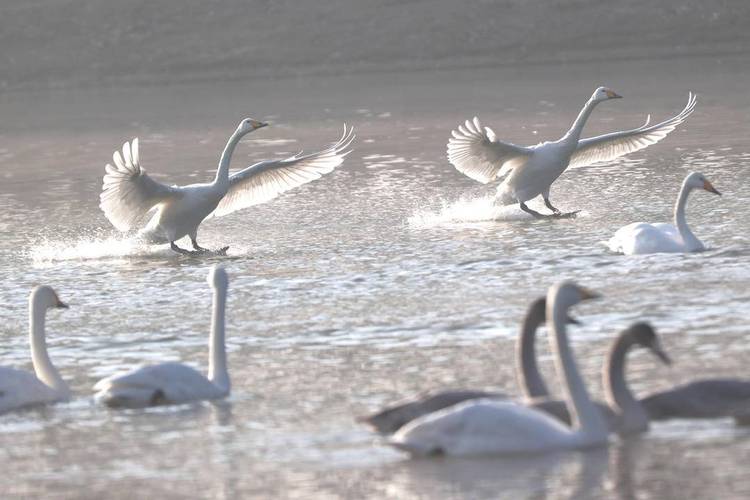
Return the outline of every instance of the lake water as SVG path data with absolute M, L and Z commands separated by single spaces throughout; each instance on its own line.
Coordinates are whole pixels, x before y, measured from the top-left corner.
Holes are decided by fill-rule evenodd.
M 750 494 L 750 429 L 737 428 L 729 421 L 658 423 L 648 434 L 595 451 L 516 460 L 411 460 L 386 446 L 354 418 L 400 399 L 443 386 L 515 389 L 513 343 L 526 305 L 559 278 L 575 279 L 605 296 L 575 311 L 584 323 L 571 334 L 580 366 L 598 396 L 603 355 L 616 332 L 639 318 L 653 322 L 675 363 L 667 369 L 646 352 L 630 356 L 629 380 L 639 395 L 701 376 L 746 375 L 750 354 L 748 339 L 750 256 L 747 179 L 750 98 L 747 93 L 748 60 L 684 60 L 397 73 L 157 87 L 102 88 L 0 93 L 0 305 L 0 360 L 3 365 L 30 368 L 27 340 L 27 295 L 33 284 L 51 284 L 71 308 L 47 315 L 50 355 L 76 394 L 70 403 L 0 416 L 1 496 L 113 497 L 470 498 L 747 498 Z M 266 204 L 202 224 L 198 241 L 211 248 L 230 244 L 229 257 L 200 259 L 175 255 L 165 247 L 143 248 L 116 234 L 97 206 L 104 165 L 123 141 L 140 136 L 142 165 L 159 180 L 180 184 L 210 180 L 226 139 L 243 116 L 271 121 L 271 125 L 244 138 L 236 152 L 232 167 L 319 147 L 338 138 L 345 122 L 356 128 L 355 150 L 336 172 Z M 663 142 L 612 164 L 568 171 L 553 185 L 551 199 L 562 210 L 583 210 L 575 220 L 536 221 L 517 210 L 492 208 L 493 187 L 474 183 L 447 164 L 444 147 L 452 127 L 476 114 L 502 138 L 523 145 L 561 136 L 596 85 L 610 85 L 626 98 L 598 106 L 583 135 L 638 126 L 649 112 L 658 121 L 683 109 L 689 89 L 700 94 L 696 112 Z M 100 377 L 146 362 L 181 360 L 205 368 L 211 297 L 205 278 L 209 265 L 222 261 L 230 275 L 227 337 L 233 392 L 227 402 L 117 412 L 93 404 L 91 387 Z M 709 249 L 703 254 L 626 257 L 610 253 L 603 243 L 621 226 L 634 221 L 668 221 L 682 178 L 690 171 L 702 171 L 725 196 L 696 192 L 689 201 L 688 220 Z M 542 349 L 543 370 L 554 381 L 549 355 Z

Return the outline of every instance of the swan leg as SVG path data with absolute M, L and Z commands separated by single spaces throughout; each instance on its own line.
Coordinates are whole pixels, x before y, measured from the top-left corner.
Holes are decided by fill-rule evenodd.
M 546 207 L 551 210 L 554 214 L 558 216 L 562 214 L 560 210 L 553 206 L 550 201 L 548 196 L 543 196 L 543 199 Z
M 209 250 L 200 246 L 197 241 L 195 237 L 196 236 L 191 236 L 190 239 L 194 250 L 200 252 L 208 252 Z
M 521 210 L 530 214 L 536 218 L 546 218 L 550 217 L 550 216 L 542 214 L 534 210 L 527 207 L 524 202 L 519 202 Z
M 170 248 L 174 251 L 181 254 L 186 255 L 195 255 L 201 253 L 201 252 L 196 251 L 192 251 L 178 247 L 173 240 L 170 243 Z

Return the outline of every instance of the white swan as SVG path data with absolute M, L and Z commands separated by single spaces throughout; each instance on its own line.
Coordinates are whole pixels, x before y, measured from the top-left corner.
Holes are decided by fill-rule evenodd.
M 40 286 L 31 291 L 29 298 L 29 336 L 32 360 L 35 374 L 6 367 L 0 367 L 0 413 L 30 406 L 68 400 L 71 394 L 69 389 L 52 363 L 47 352 L 45 333 L 45 318 L 46 310 L 50 308 L 67 308 L 67 305 L 61 302 L 54 290 L 47 286 Z
M 521 209 L 537 217 L 549 217 L 527 207 L 525 203 L 541 194 L 545 204 L 553 213 L 553 217 L 573 216 L 576 212 L 563 214 L 550 203 L 549 196 L 551 184 L 569 167 L 578 167 L 612 160 L 623 155 L 637 151 L 658 142 L 687 118 L 694 110 L 696 97 L 690 92 L 687 105 L 679 114 L 658 124 L 649 126 L 650 116 L 643 126 L 634 129 L 610 133 L 590 138 L 579 139 L 586 121 L 597 104 L 610 99 L 621 97 L 608 88 L 599 87 L 584 106 L 568 132 L 559 140 L 526 147 L 500 141 L 489 127 L 483 127 L 476 117 L 453 131 L 447 147 L 448 159 L 456 169 L 475 180 L 485 184 L 496 179 L 504 179 L 497 189 L 496 203 L 503 205 L 519 203 Z
M 447 390 L 428 394 L 424 396 L 388 407 L 374 414 L 356 419 L 373 427 L 378 433 L 386 435 L 392 434 L 407 423 L 419 417 L 468 400 L 483 398 L 502 399 L 508 396 L 502 392 L 478 390 Z M 517 364 L 519 380 L 529 390 L 547 393 L 546 386 L 536 364 L 535 345 L 536 331 L 546 321 L 546 299 L 543 297 L 532 302 L 525 315 L 522 323 L 517 345 Z M 568 317 L 568 323 L 578 323 L 573 319 Z
M 649 427 L 650 418 L 646 409 L 630 390 L 625 375 L 625 367 L 627 354 L 632 347 L 642 347 L 648 349 L 665 364 L 671 364 L 670 359 L 664 351 L 655 330 L 646 322 L 637 322 L 622 331 L 613 342 L 604 364 L 603 383 L 607 404 L 597 403 L 611 431 L 623 435 L 645 432 Z M 540 387 L 524 386 L 527 394 L 534 406 L 547 412 L 569 425 L 571 421 L 567 406 L 564 401 L 550 399 L 545 386 L 541 392 Z
M 701 173 L 690 173 L 684 180 L 678 196 L 674 211 L 674 225 L 663 223 L 633 223 L 619 229 L 609 241 L 608 245 L 611 251 L 629 255 L 636 254 L 698 252 L 705 250 L 703 243 L 693 234 L 687 223 L 685 215 L 685 209 L 689 193 L 694 189 L 702 189 L 717 195 L 722 195 Z
M 211 331 L 209 342 L 209 363 L 207 377 L 190 367 L 183 364 L 171 362 L 142 367 L 125 374 L 112 376 L 99 381 L 94 387 L 97 392 L 94 399 L 113 407 L 130 407 L 135 408 L 155 405 L 178 404 L 192 401 L 216 399 L 226 397 L 230 391 L 230 383 L 225 350 L 225 308 L 228 280 L 226 271 L 220 266 L 215 266 L 209 271 L 208 280 L 213 289 L 213 299 Z
M 544 412 L 515 403 L 482 399 L 469 401 L 419 418 L 409 423 L 394 434 L 389 443 L 414 455 L 444 454 L 461 456 L 498 454 L 503 455 L 538 453 L 606 445 L 608 433 L 606 424 L 601 414 L 591 401 L 575 363 L 565 330 L 568 309 L 580 301 L 597 297 L 594 293 L 568 282 L 550 287 L 547 299 L 547 320 L 551 331 L 550 344 L 556 355 L 556 367 L 558 374 L 565 382 L 567 400 L 575 423 L 573 428 L 566 426 Z
M 282 193 L 321 177 L 340 165 L 349 151 L 345 151 L 354 139 L 353 129 L 344 128 L 344 134 L 340 140 L 321 151 L 306 155 L 298 154 L 286 159 L 261 161 L 229 176 L 229 166 L 233 150 L 244 135 L 268 124 L 248 118 L 241 122 L 228 141 L 222 154 L 214 181 L 210 183 L 184 186 L 168 186 L 151 179 L 140 165 L 138 139 L 124 143 L 121 154 L 117 150 L 113 155 L 114 166 L 107 163 L 100 200 L 100 206 L 108 220 L 120 231 L 128 231 L 144 220 L 146 216 L 155 211 L 140 236 L 150 243 L 170 243 L 172 249 L 181 253 L 195 253 L 208 251 L 197 244 L 197 230 L 202 221 L 210 215 L 222 216 L 247 207 L 269 201 Z M 174 241 L 189 235 L 194 252 L 179 248 Z M 226 252 L 225 247 L 218 252 Z

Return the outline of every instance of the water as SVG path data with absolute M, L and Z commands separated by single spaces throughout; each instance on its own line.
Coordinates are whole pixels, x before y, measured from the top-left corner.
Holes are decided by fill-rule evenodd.
M 0 94 L 0 116 L 14 117 L 0 125 L 0 277 L 0 359 L 4 365 L 29 368 L 26 302 L 29 289 L 40 282 L 54 286 L 71 309 L 48 314 L 48 336 L 52 358 L 77 395 L 70 403 L 0 416 L 0 457 L 3 495 L 91 496 L 315 497 L 624 498 L 747 497 L 750 487 L 744 460 L 750 450 L 750 432 L 728 421 L 656 424 L 648 435 L 598 451 L 519 460 L 407 460 L 355 422 L 355 418 L 401 398 L 439 387 L 514 388 L 513 343 L 525 306 L 556 280 L 570 277 L 604 294 L 605 299 L 579 307 L 576 313 L 584 322 L 572 338 L 581 367 L 597 395 L 602 357 L 614 333 L 638 318 L 653 321 L 676 365 L 668 369 L 644 352 L 631 357 L 628 374 L 635 392 L 643 394 L 703 375 L 745 375 L 750 356 L 747 338 L 748 269 L 747 168 L 750 100 L 746 96 L 747 60 L 693 60 L 402 73 L 159 87 L 113 88 Z M 164 247 L 144 248 L 115 233 L 97 207 L 103 167 L 118 144 L 139 135 L 143 166 L 158 179 L 179 184 L 210 179 L 227 136 L 245 114 L 273 124 L 245 138 L 236 152 L 233 166 L 319 147 L 338 138 L 344 121 L 357 128 L 356 150 L 336 172 L 269 203 L 202 224 L 198 241 L 208 247 L 230 245 L 228 258 L 197 259 L 177 256 Z M 522 144 L 559 137 L 598 84 L 607 83 L 627 98 L 598 106 L 585 135 L 639 125 L 647 112 L 657 121 L 680 111 L 690 89 L 699 92 L 698 111 L 662 143 L 613 164 L 567 171 L 552 188 L 552 201 L 563 210 L 583 210 L 578 220 L 536 221 L 514 209 L 496 209 L 487 197 L 494 191 L 459 174 L 444 159 L 449 129 L 477 113 L 502 138 Z M 205 274 L 212 263 L 223 262 L 230 274 L 227 338 L 233 393 L 226 403 L 115 412 L 92 404 L 91 387 L 99 378 L 143 362 L 180 360 L 206 368 L 210 302 Z M 702 254 L 625 257 L 609 253 L 604 243 L 618 227 L 634 221 L 667 221 L 682 178 L 693 169 L 703 172 L 725 196 L 693 193 L 688 210 L 689 221 L 710 250 Z M 545 348 L 543 370 L 554 380 Z

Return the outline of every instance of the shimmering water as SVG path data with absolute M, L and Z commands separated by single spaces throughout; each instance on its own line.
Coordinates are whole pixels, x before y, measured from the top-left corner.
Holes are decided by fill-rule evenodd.
M 747 324 L 750 277 L 746 182 L 750 157 L 746 61 L 717 62 L 699 60 L 542 68 L 406 73 L 173 87 L 119 88 L 0 94 L 0 277 L 0 363 L 28 368 L 26 297 L 33 284 L 49 283 L 72 308 L 48 315 L 48 336 L 52 358 L 77 395 L 71 403 L 0 416 L 0 458 L 3 496 L 24 495 L 208 497 L 574 498 L 602 496 L 628 498 L 741 497 L 750 495 L 746 461 L 750 448 L 750 430 L 734 428 L 730 421 L 659 424 L 648 435 L 598 451 L 519 460 L 410 460 L 383 445 L 353 418 L 398 399 L 440 387 L 514 388 L 513 343 L 525 305 L 561 277 L 576 279 L 606 296 L 576 312 L 585 323 L 572 336 L 581 366 L 597 395 L 602 357 L 614 332 L 639 318 L 654 322 L 676 364 L 667 370 L 646 354 L 633 355 L 628 372 L 635 391 L 644 393 L 704 375 L 746 375 L 750 355 Z M 142 248 L 115 233 L 97 207 L 104 164 L 121 142 L 140 136 L 142 164 L 158 179 L 181 184 L 210 179 L 227 136 L 245 114 L 273 124 L 245 138 L 236 152 L 233 167 L 320 146 L 338 138 L 344 121 L 357 128 L 356 150 L 335 173 L 263 205 L 204 223 L 198 238 L 204 246 L 230 245 L 228 258 L 200 259 L 176 256 L 164 247 Z M 552 201 L 563 210 L 582 209 L 578 220 L 536 221 L 514 209 L 494 209 L 488 196 L 494 191 L 458 174 L 445 160 L 445 144 L 451 127 L 476 114 L 502 138 L 522 144 L 560 136 L 598 84 L 610 85 L 627 98 L 598 106 L 585 135 L 639 125 L 647 112 L 657 121 L 681 110 L 690 89 L 699 93 L 698 111 L 662 143 L 614 164 L 567 171 L 552 189 Z M 230 272 L 228 344 L 233 393 L 227 402 L 136 411 L 111 411 L 92 404 L 91 387 L 98 378 L 143 362 L 179 360 L 206 366 L 210 294 L 204 279 L 209 265 L 220 260 Z M 637 221 L 667 221 L 683 176 L 701 170 L 725 196 L 694 193 L 687 218 L 710 250 L 702 254 L 627 257 L 611 254 L 603 243 L 622 225 Z M 553 378 L 545 353 L 544 370 Z

